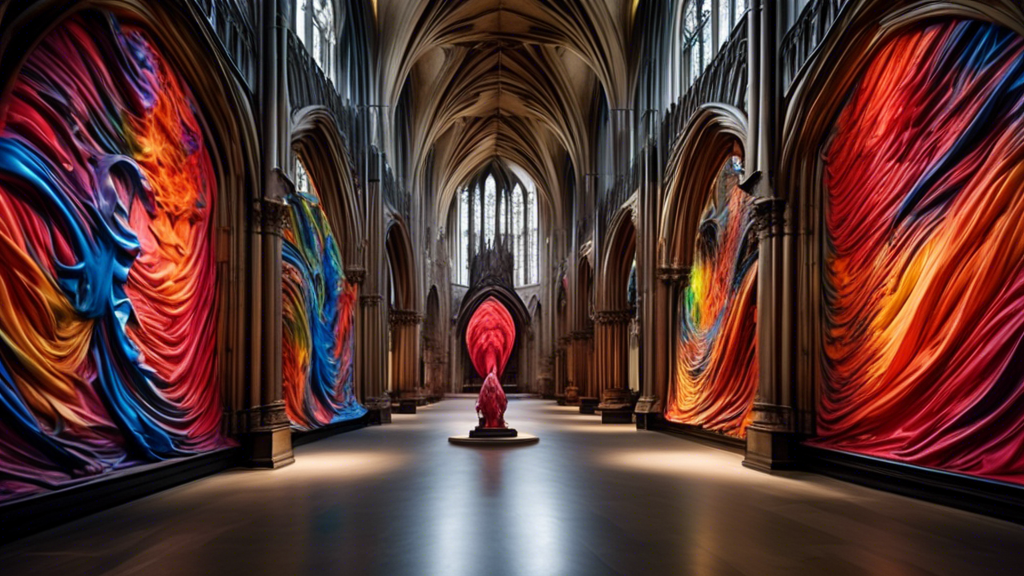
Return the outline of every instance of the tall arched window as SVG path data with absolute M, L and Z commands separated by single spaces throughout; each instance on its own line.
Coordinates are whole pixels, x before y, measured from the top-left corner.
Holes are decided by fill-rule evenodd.
M 295 169 L 296 177 L 295 181 L 296 191 L 300 196 L 306 197 L 310 196 L 311 186 L 308 174 L 302 161 L 296 158 Z
M 712 42 L 709 40 L 712 27 L 710 23 L 711 15 L 711 0 L 690 0 L 686 6 L 684 16 L 684 59 L 689 65 L 688 84 L 693 84 L 697 79 L 711 59 Z
M 499 187 L 493 175 L 488 175 L 482 187 L 466 188 L 459 192 L 457 205 L 453 206 L 449 222 L 459 230 L 452 241 L 457 243 L 452 250 L 452 267 L 453 281 L 459 284 L 468 285 L 470 281 L 470 263 L 472 256 L 482 248 L 492 245 L 496 240 L 506 242 L 514 260 L 513 282 L 517 286 L 539 283 L 539 214 L 536 188 L 530 183 L 515 182 L 511 191 Z
M 526 283 L 535 283 L 539 282 L 539 268 L 538 264 L 539 260 L 538 241 L 539 230 L 538 221 L 539 223 L 536 190 L 531 187 L 526 194 L 526 199 L 527 227 L 525 232 L 529 238 L 529 246 L 527 252 L 526 261 L 529 266 L 529 273 L 526 279 Z
M 682 66 L 686 69 L 681 75 L 685 78 L 687 87 L 693 84 L 708 66 L 719 49 L 728 39 L 748 8 L 749 0 L 688 0 L 683 7 L 681 34 Z
M 526 269 L 520 263 L 525 261 L 526 247 L 525 238 L 520 234 L 513 233 L 513 245 L 512 250 L 515 261 L 515 283 L 518 285 L 526 284 Z M 518 231 L 525 230 L 524 226 L 525 204 L 525 199 L 522 188 L 519 184 L 516 184 L 511 195 L 512 217 L 512 231 Z
M 335 83 L 335 51 L 337 43 L 335 14 L 334 9 L 334 0 L 296 0 L 295 21 L 294 28 L 296 36 L 302 41 L 314 60 L 331 82 Z
M 495 236 L 496 198 L 496 184 L 493 176 L 488 176 L 485 182 L 484 191 L 483 214 L 484 218 L 483 229 L 485 246 L 493 243 Z
M 469 207 L 469 189 L 463 189 L 460 194 L 459 211 L 459 249 L 454 260 L 459 263 L 455 280 L 459 284 L 468 284 L 469 280 L 469 260 L 468 256 L 470 249 L 470 229 L 469 224 L 470 220 Z

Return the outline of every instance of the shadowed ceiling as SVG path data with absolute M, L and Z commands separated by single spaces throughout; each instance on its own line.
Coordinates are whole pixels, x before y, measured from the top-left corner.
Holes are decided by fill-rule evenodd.
M 624 107 L 628 83 L 625 47 L 635 2 L 628 0 L 379 0 L 378 15 L 381 28 L 382 98 L 393 111 L 407 107 L 411 136 L 408 172 L 411 178 L 433 178 L 425 183 L 438 192 L 435 198 L 435 218 L 442 223 L 453 194 L 494 159 L 524 169 L 537 184 L 541 200 L 556 223 L 562 221 L 562 195 L 572 191 L 560 189 L 563 174 L 572 173 L 580 182 L 589 164 L 593 143 L 589 141 L 587 126 L 594 121 L 595 109 L 604 98 L 610 108 Z M 423 170 L 432 151 L 432 173 Z

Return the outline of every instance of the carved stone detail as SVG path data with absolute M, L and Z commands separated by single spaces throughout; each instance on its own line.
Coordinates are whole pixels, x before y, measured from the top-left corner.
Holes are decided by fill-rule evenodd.
M 514 263 L 514 256 L 511 251 L 509 239 L 505 238 L 494 242 L 470 258 L 470 285 L 474 288 L 482 286 L 498 285 L 513 288 Z
M 779 405 L 755 402 L 753 408 L 753 421 L 752 426 L 762 430 L 785 432 L 793 431 L 793 413 L 791 407 Z
M 754 202 L 754 227 L 762 237 L 772 237 L 776 228 L 782 223 L 786 203 L 783 199 L 769 198 L 762 198 Z
M 345 274 L 346 280 L 354 284 L 361 284 L 364 282 L 366 275 L 366 269 L 359 267 L 353 267 L 345 270 Z
M 269 199 L 256 199 L 253 204 L 253 221 L 256 226 L 256 232 L 262 234 L 270 234 L 282 236 L 284 230 L 290 229 L 291 219 L 291 215 L 289 206 L 283 202 Z
M 290 422 L 285 409 L 285 405 L 284 401 L 276 401 L 269 404 L 252 408 L 242 411 L 242 420 L 244 423 L 245 431 L 250 433 L 268 431 L 290 426 Z
M 389 313 L 389 322 L 393 325 L 417 325 L 423 322 L 424 316 L 414 311 L 392 309 Z
M 674 267 L 664 266 L 657 269 L 657 276 L 661 281 L 670 286 L 679 285 L 689 280 L 690 268 L 686 267 Z
M 598 324 L 628 324 L 633 318 L 632 313 L 628 310 L 603 310 L 595 313 L 595 322 Z
M 635 408 L 635 412 L 640 414 L 659 413 L 662 411 L 662 407 L 660 399 L 655 396 L 644 396 L 639 399 Z
M 380 306 L 383 302 L 383 296 L 376 294 L 368 294 L 360 296 L 360 300 L 361 304 L 365 307 L 373 307 Z

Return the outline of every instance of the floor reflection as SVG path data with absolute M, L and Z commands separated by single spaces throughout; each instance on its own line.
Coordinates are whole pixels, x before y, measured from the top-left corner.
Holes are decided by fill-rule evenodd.
M 1018 526 L 809 474 L 765 475 L 742 468 L 738 454 L 629 426 L 600 425 L 599 418 L 541 401 L 512 400 L 507 414 L 518 430 L 540 436 L 540 444 L 516 447 L 480 448 L 450 445 L 446 438 L 475 426 L 472 398 L 445 401 L 413 416 L 398 415 L 393 425 L 358 430 L 299 448 L 296 465 L 277 471 L 234 471 L 195 482 L 81 520 L 0 548 L 4 576 L 27 574 L 168 575 L 191 574 L 291 575 L 312 574 L 495 576 L 642 574 L 752 575 L 793 574 L 1015 574 L 1024 557 L 1024 534 Z

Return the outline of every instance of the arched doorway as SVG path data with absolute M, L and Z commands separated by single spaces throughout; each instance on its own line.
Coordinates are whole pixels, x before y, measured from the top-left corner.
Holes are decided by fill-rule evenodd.
M 420 386 L 420 327 L 423 317 L 418 311 L 416 292 L 415 272 L 411 240 L 405 224 L 399 219 L 394 219 L 388 228 L 385 245 L 388 274 L 386 301 L 388 305 L 389 347 L 389 391 L 401 400 L 423 403 L 427 400 Z
M 444 320 L 441 315 L 441 309 L 437 286 L 432 286 L 428 294 L 424 324 L 423 337 L 424 386 L 430 395 L 437 398 L 442 397 L 447 388 L 447 380 L 448 364 L 445 325 Z
M 576 289 L 573 300 L 574 304 L 574 329 L 571 335 L 572 339 L 569 364 L 571 371 L 566 395 L 567 403 L 580 404 L 582 412 L 592 413 L 598 402 L 596 383 L 593 377 L 593 345 L 594 333 L 593 310 L 594 304 L 593 267 L 589 258 L 582 256 L 577 265 Z
M 597 387 L 600 398 L 599 407 L 602 411 L 629 410 L 631 420 L 632 394 L 629 387 L 629 327 L 636 314 L 635 297 L 630 302 L 630 283 L 636 263 L 636 231 L 633 221 L 632 201 L 628 201 L 613 219 L 603 260 L 601 286 L 597 296 L 598 308 L 595 314 L 595 350 Z M 626 414 L 619 414 L 617 418 L 606 417 L 603 411 L 601 419 L 606 422 L 626 422 Z

